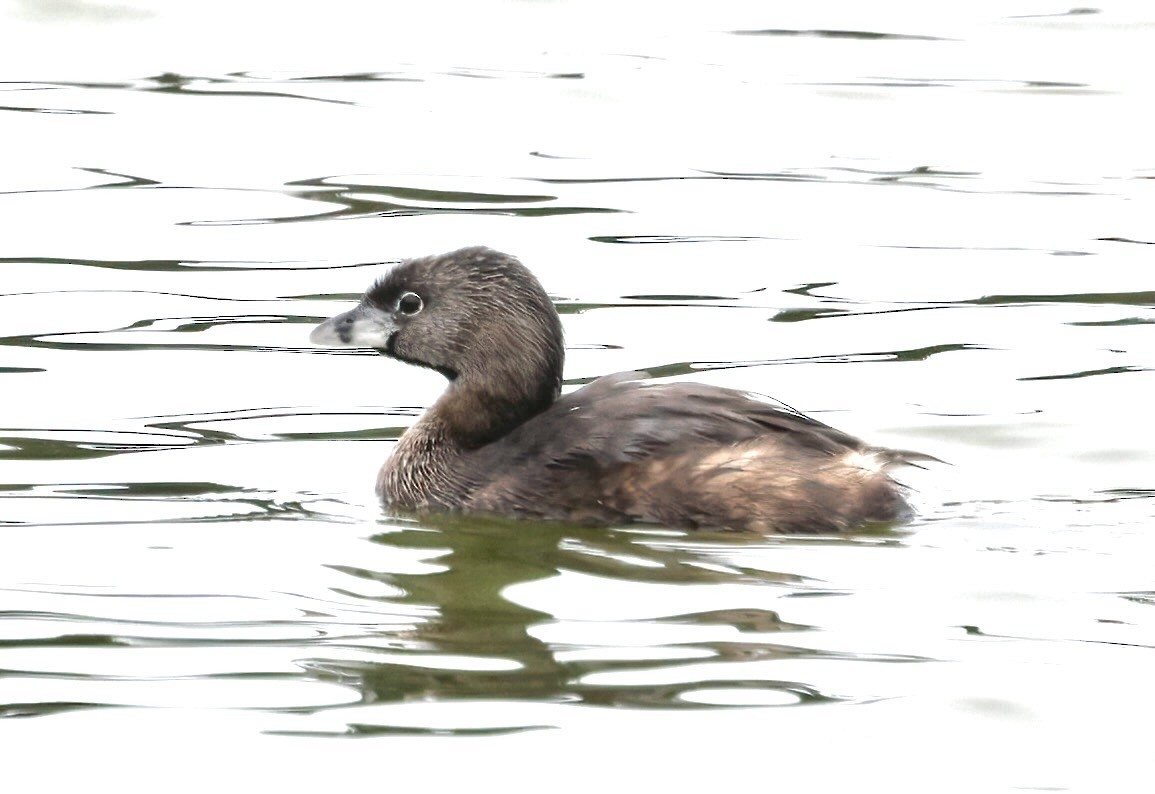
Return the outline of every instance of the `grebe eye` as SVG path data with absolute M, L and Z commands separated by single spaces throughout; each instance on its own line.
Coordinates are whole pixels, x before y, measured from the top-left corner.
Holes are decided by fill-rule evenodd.
M 420 312 L 423 307 L 423 302 L 420 296 L 412 292 L 406 292 L 398 299 L 397 306 L 397 310 L 406 315 L 414 315 Z

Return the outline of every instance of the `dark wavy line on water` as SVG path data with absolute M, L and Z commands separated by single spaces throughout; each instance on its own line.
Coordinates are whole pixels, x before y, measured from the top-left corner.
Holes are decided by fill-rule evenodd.
M 131 452 L 186 448 L 205 442 L 196 438 L 174 436 L 170 434 L 147 434 L 137 430 L 126 434 L 136 437 L 143 435 L 154 435 L 160 438 L 167 437 L 167 441 L 154 441 L 150 443 L 126 440 L 122 442 L 110 441 L 87 441 L 79 439 L 64 439 L 39 437 L 32 435 L 3 435 L 14 431 L 0 429 L 0 460 L 81 460 L 101 458 Z M 28 429 L 27 434 L 35 433 L 36 429 Z M 55 431 L 43 430 L 47 433 Z
M 632 176 L 585 178 L 540 178 L 535 181 L 547 184 L 622 184 L 636 182 L 685 182 L 703 180 L 794 182 L 888 186 L 899 186 L 967 194 L 997 194 L 1056 196 L 1068 196 L 1099 195 L 1096 191 L 1088 189 L 1024 189 L 995 191 L 965 188 L 946 180 L 976 180 L 982 177 L 982 172 L 951 171 L 935 169 L 929 166 L 915 166 L 907 170 L 885 171 L 840 167 L 811 170 L 752 172 L 722 171 L 696 169 L 696 174 L 661 176 Z M 862 178 L 840 178 L 843 174 Z
M 1143 488 L 1114 488 L 1104 490 L 1099 492 L 1112 497 L 1112 500 L 1121 499 L 1150 498 L 1155 498 L 1155 489 Z
M 559 196 L 530 193 L 508 194 L 471 191 L 434 190 L 394 185 L 366 184 L 331 176 L 292 181 L 285 184 L 286 194 L 298 199 L 338 206 L 329 211 L 271 218 L 260 218 L 219 221 L 190 221 L 180 225 L 202 226 L 266 224 L 355 219 L 370 217 L 400 217 L 441 214 L 482 214 L 508 216 L 533 217 L 579 214 L 625 212 L 616 208 L 554 205 Z M 453 206 L 454 204 L 483 206 Z
M 697 173 L 686 175 L 595 177 L 537 178 L 537 182 L 562 185 L 613 184 L 694 181 L 733 180 L 805 182 L 822 182 L 829 181 L 823 176 L 803 173 L 777 172 L 753 173 L 698 171 Z
M 876 41 L 880 40 L 897 41 L 955 41 L 956 39 L 927 35 L 894 33 L 840 29 L 789 29 L 769 28 L 767 29 L 742 29 L 730 31 L 732 35 L 744 36 L 797 37 Z
M 60 115 L 113 115 L 111 111 L 85 110 L 73 108 L 55 108 L 33 107 L 5 106 L 0 106 L 0 112 L 21 112 Z
M 1155 245 L 1155 241 L 1147 240 L 1142 240 L 1120 237 L 1106 237 L 1102 238 L 1095 238 L 1099 241 L 1106 242 L 1116 242 L 1130 244 L 1151 245 Z M 1140 177 L 1143 178 L 1154 178 L 1152 177 Z
M 378 355 L 371 350 L 338 350 L 328 351 L 315 347 L 196 343 L 143 343 L 75 342 L 41 339 L 40 336 L 78 337 L 98 336 L 111 330 L 123 331 L 128 329 L 111 329 L 107 330 L 53 333 L 0 337 L 0 346 L 55 349 L 61 350 L 110 351 L 143 350 L 182 350 L 267 352 L 330 355 Z M 299 324 L 315 324 L 325 317 L 288 317 L 283 322 Z M 204 324 L 205 328 L 228 323 Z M 204 330 L 198 328 L 186 330 Z
M 686 243 L 719 242 L 745 242 L 757 240 L 783 239 L 769 236 L 731 236 L 709 235 L 599 235 L 587 238 L 592 242 L 630 245 L 639 244 L 663 244 Z
M 1104 90 L 1091 88 L 1090 84 L 1062 81 L 1001 79 L 918 78 L 881 77 L 842 81 L 828 81 L 802 82 L 797 85 L 839 88 L 894 88 L 898 89 L 951 88 L 969 88 L 981 90 L 1017 92 L 1026 89 L 1028 93 L 1045 92 L 1055 94 L 1082 95 L 1096 95 L 1108 93 Z
M 164 186 L 159 181 L 124 173 L 115 172 L 107 169 L 92 167 L 74 167 L 74 170 L 118 178 L 125 181 L 119 181 L 74 187 L 58 188 L 43 188 L 15 190 L 0 190 L 0 195 L 23 195 L 47 193 L 62 193 L 108 189 Z
M 860 311 L 823 309 L 819 310 L 821 318 L 945 308 L 975 306 L 1017 306 L 1037 304 L 1075 304 L 1155 307 L 1155 291 L 1145 290 L 1131 292 L 1012 294 L 991 294 L 978 297 L 947 301 L 919 302 L 884 309 Z M 783 290 L 783 292 L 824 300 L 837 300 L 849 305 L 857 305 L 835 295 L 817 293 L 813 291 L 837 285 L 839 282 L 815 282 L 794 288 Z M 793 312 L 809 310 L 785 310 L 771 319 L 789 321 Z M 1132 324 L 1124 321 L 1111 321 L 1111 324 Z
M 978 180 L 984 175 L 980 172 L 962 171 L 952 171 L 921 165 L 905 170 L 875 170 L 845 167 L 832 167 L 818 170 L 831 172 L 834 177 L 821 173 L 803 171 L 787 172 L 747 172 L 703 171 L 703 173 L 722 179 L 761 181 L 792 181 L 885 186 L 892 185 L 967 194 L 1000 194 L 1054 196 L 1072 196 L 1099 195 L 1096 191 L 1088 189 L 1037 189 L 997 190 L 967 189 L 946 180 Z M 842 174 L 851 175 L 862 179 L 851 179 L 837 178 Z
M 228 495 L 209 495 L 202 498 L 190 497 L 179 497 L 182 503 L 211 507 L 209 511 L 199 515 L 180 514 L 166 515 L 163 509 L 174 501 L 172 496 L 153 497 L 134 493 L 139 488 L 147 489 L 158 482 L 109 483 L 114 490 L 107 495 L 89 494 L 70 494 L 64 491 L 44 497 L 75 505 L 88 499 L 94 502 L 116 504 L 145 504 L 154 506 L 160 511 L 146 517 L 115 516 L 93 519 L 72 518 L 59 520 L 0 520 L 0 527 L 53 527 L 57 526 L 116 527 L 151 525 L 161 521 L 168 524 L 214 524 L 240 521 L 249 522 L 272 520 L 278 521 L 295 520 L 311 522 L 343 522 L 347 520 L 324 509 L 316 509 L 309 504 L 327 505 L 329 500 L 323 498 L 287 500 L 272 492 L 266 492 L 240 486 L 228 486 Z M 162 485 L 181 486 L 185 483 L 158 483 Z M 14 498 L 36 498 L 22 496 Z
M 1136 292 L 1044 294 L 995 294 L 967 300 L 950 302 L 956 304 L 984 305 L 1008 305 L 1042 303 L 1130 305 L 1155 306 L 1155 291 L 1140 291 Z
M 793 357 L 789 358 L 739 361 L 683 361 L 639 367 L 638 371 L 654 378 L 675 377 L 707 371 L 801 364 L 841 364 L 924 361 L 933 356 L 945 353 L 991 349 L 984 346 L 964 343 L 934 345 L 906 350 L 845 353 Z M 574 385 L 591 381 L 593 377 L 581 379 L 566 379 L 567 384 Z
M 224 96 L 285 98 L 343 105 L 353 105 L 358 104 L 350 101 L 316 97 L 283 91 L 255 90 L 227 90 L 220 88 L 207 88 L 203 86 L 253 85 L 253 80 L 238 80 L 234 78 L 185 75 L 167 72 L 133 81 L 98 82 L 78 81 L 53 81 L 37 82 L 32 90 L 68 88 L 103 90 L 126 90 L 157 93 L 173 93 L 188 96 Z
M 360 211 L 355 209 L 337 210 L 329 212 L 286 217 L 254 218 L 242 218 L 226 220 L 192 221 L 175 224 L 185 226 L 237 226 L 359 219 L 371 217 L 391 218 L 454 214 L 533 217 L 542 217 L 564 215 L 626 212 L 617 209 L 590 207 L 574 207 L 483 210 L 472 208 L 420 208 L 397 206 L 390 209 L 378 207 L 368 211 Z
M 558 72 L 468 67 L 454 67 L 438 70 L 415 68 L 410 71 L 399 70 L 393 71 L 337 73 L 271 78 L 263 78 L 249 71 L 231 72 L 228 76 L 254 82 L 296 83 L 371 82 L 402 82 L 411 83 L 424 82 L 430 77 L 458 77 L 472 79 L 551 79 L 570 80 L 585 79 L 585 73 L 578 71 L 562 71 Z
M 1102 13 L 1101 9 L 1086 7 L 1077 7 L 1068 9 L 1070 10 L 1051 13 L 1025 14 L 1008 16 L 1007 19 L 1037 19 L 1070 16 L 1091 15 L 1096 15 Z
M 1150 367 L 1120 366 L 1053 375 L 1029 376 L 1016 378 L 1020 381 L 1035 381 L 1056 380 L 1077 379 L 1112 374 L 1119 374 L 1133 372 L 1142 372 L 1151 371 Z
M 1075 321 L 1066 323 L 1071 326 L 1082 327 L 1100 327 L 1123 326 L 1151 324 L 1155 324 L 1155 319 L 1131 317 L 1114 320 L 1104 321 Z
M 331 270 L 389 264 L 385 262 L 334 264 L 296 264 L 292 266 L 279 266 L 285 262 L 254 261 L 250 263 L 239 260 L 224 260 L 171 260 L 159 259 L 137 260 L 111 260 L 34 256 L 19 256 L 15 257 L 0 257 L 0 264 L 54 264 L 73 265 L 135 271 L 187 271 L 194 272 L 316 270 Z M 207 296 L 189 295 L 185 297 L 220 299 Z M 183 295 L 180 293 L 157 293 L 162 294 Z M 229 300 L 243 300 L 247 299 L 230 298 Z
M 147 427 L 182 433 L 196 444 L 247 443 L 269 443 L 276 440 L 290 441 L 301 440 L 362 440 L 383 441 L 396 440 L 405 430 L 405 425 L 377 426 L 357 430 L 335 431 L 284 431 L 276 433 L 276 439 L 260 438 L 199 426 L 204 423 L 241 422 L 273 418 L 286 419 L 303 416 L 362 416 L 377 419 L 385 417 L 413 417 L 423 409 L 384 407 L 360 412 L 340 411 L 336 412 L 293 410 L 277 411 L 273 410 L 246 412 L 243 416 L 225 417 L 214 415 L 178 420 L 147 423 Z
M 328 176 L 287 182 L 284 190 L 249 191 L 291 196 L 301 200 L 336 206 L 333 210 L 276 217 L 184 221 L 176 224 L 182 226 L 232 226 L 354 219 L 370 217 L 401 217 L 438 214 L 485 214 L 533 217 L 595 213 L 617 213 L 626 211 L 617 208 L 556 205 L 559 196 L 531 193 L 504 194 L 473 191 L 434 190 L 395 185 L 364 184 Z M 74 188 L 56 188 L 27 191 L 8 191 L 15 194 L 26 193 L 68 192 L 111 188 L 182 189 L 180 185 L 165 185 L 155 180 L 96 168 L 79 168 L 79 170 L 124 180 Z
M 332 738 L 336 736 L 362 737 L 401 736 L 474 737 L 491 737 L 512 735 L 532 731 L 553 729 L 557 727 L 549 724 L 485 728 L 459 728 L 451 727 L 425 728 L 414 726 L 375 725 L 366 723 L 350 722 L 343 732 L 312 730 L 265 730 L 264 734 L 274 736 L 288 736 L 306 738 Z
M 22 718 L 54 715 L 72 711 L 100 708 L 123 708 L 118 704 L 111 704 L 76 701 L 52 701 L 50 702 L 38 702 L 22 703 L 16 702 L 0 704 L 0 719 L 11 718 Z
M 41 91 L 65 88 L 100 90 L 120 90 L 193 96 L 288 99 L 356 107 L 360 102 L 297 93 L 283 88 L 295 84 L 359 82 L 425 82 L 430 76 L 469 79 L 548 79 L 576 80 L 585 79 L 585 73 L 578 71 L 548 72 L 499 70 L 454 67 L 448 69 L 410 73 L 400 72 L 357 72 L 353 73 L 271 78 L 261 78 L 243 71 L 213 76 L 165 72 L 130 81 L 42 81 L 30 84 L 23 90 Z M 94 114 L 111 115 L 110 111 L 11 106 L 0 107 L 0 111 L 69 114 Z
M 102 458 L 128 453 L 182 449 L 210 445 L 306 440 L 359 440 L 386 441 L 398 439 L 408 423 L 379 425 L 385 417 L 407 419 L 419 414 L 422 409 L 384 406 L 372 410 L 335 412 L 287 408 L 277 409 L 245 410 L 234 416 L 215 414 L 181 417 L 140 417 L 141 429 L 125 430 L 105 429 L 11 428 L 0 428 L 0 460 L 81 460 Z M 363 416 L 371 426 L 353 430 L 331 431 L 284 431 L 273 434 L 247 435 L 243 432 L 244 423 L 271 419 L 291 419 L 305 416 Z M 177 493 L 162 487 L 156 495 L 188 495 L 184 490 Z M 239 432 L 220 429 L 219 425 L 230 421 Z

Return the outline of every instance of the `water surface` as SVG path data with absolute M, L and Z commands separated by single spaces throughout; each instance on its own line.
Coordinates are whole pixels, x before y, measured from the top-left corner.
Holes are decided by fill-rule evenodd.
M 1153 642 L 1155 482 L 1148 417 L 1155 359 L 1149 53 L 1155 20 L 1141 2 L 1074 9 L 1048 2 L 771 6 L 732 1 L 654 14 L 645 4 L 492 2 L 398 7 L 352 1 L 325 5 L 15 2 L 0 12 L 8 54 L 0 73 L 0 218 L 0 726 L 8 774 L 21 791 L 61 791 L 109 777 L 130 791 L 179 786 L 298 790 L 488 782 L 511 789 L 743 784 L 822 791 L 866 782 L 902 791 L 1143 791 Z M 772 538 L 639 527 L 601 529 L 464 520 L 413 521 L 383 517 L 371 491 L 375 471 L 394 440 L 441 391 L 440 378 L 364 352 L 313 348 L 310 325 L 346 307 L 392 260 L 482 243 L 520 255 L 555 298 L 567 331 L 567 384 L 628 368 L 766 393 L 876 443 L 927 451 L 950 464 L 908 474 L 921 515 L 908 527 L 836 538 Z

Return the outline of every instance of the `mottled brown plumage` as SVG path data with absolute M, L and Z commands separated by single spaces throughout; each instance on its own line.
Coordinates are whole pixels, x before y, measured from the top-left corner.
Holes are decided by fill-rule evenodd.
M 445 393 L 402 437 L 379 473 L 378 490 L 388 507 L 414 511 L 446 511 L 603 524 L 645 521 L 674 526 L 743 529 L 765 532 L 838 532 L 868 523 L 902 521 L 911 515 L 900 486 L 887 474 L 886 467 L 929 457 L 867 446 L 860 440 L 803 415 L 736 391 L 702 384 L 645 382 L 637 372 L 606 376 L 559 398 L 564 354 L 559 316 L 535 277 L 513 257 L 484 248 L 469 248 L 439 256 L 406 261 L 389 272 L 366 293 L 358 307 L 321 324 L 313 333 L 314 342 L 372 347 L 394 358 L 441 371 L 451 382 Z

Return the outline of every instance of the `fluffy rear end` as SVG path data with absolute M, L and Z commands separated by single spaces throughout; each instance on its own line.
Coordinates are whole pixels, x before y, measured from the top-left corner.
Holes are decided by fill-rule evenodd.
M 884 470 L 893 461 L 871 450 L 847 450 L 836 456 L 815 452 L 800 455 L 799 448 L 762 439 L 711 449 L 696 446 L 676 453 L 630 463 L 615 476 L 616 484 L 606 504 L 634 518 L 672 525 L 721 527 L 762 532 L 836 532 L 871 523 L 887 523 L 907 520 L 911 513 L 901 487 Z

